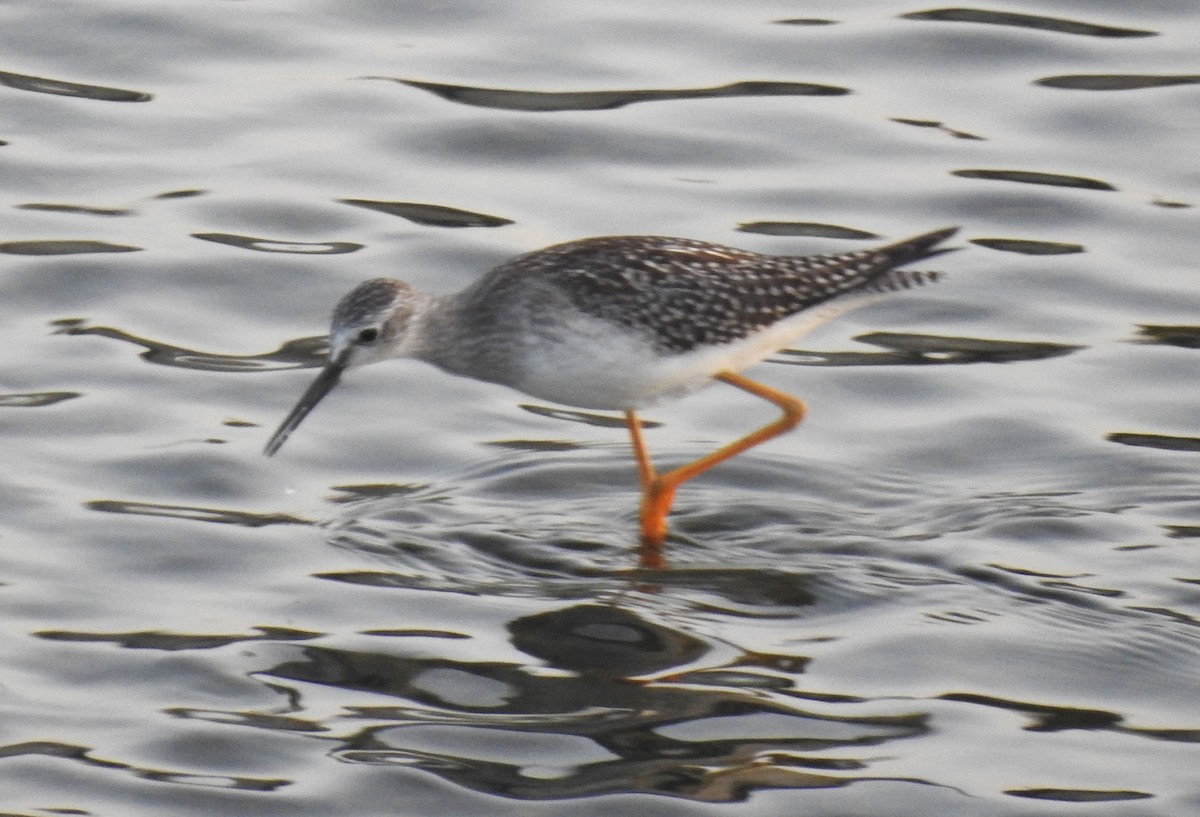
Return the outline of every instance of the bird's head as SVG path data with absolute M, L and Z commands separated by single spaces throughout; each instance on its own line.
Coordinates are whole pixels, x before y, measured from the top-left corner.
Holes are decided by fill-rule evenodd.
M 414 289 L 403 282 L 391 279 L 378 278 L 361 283 L 340 300 L 333 312 L 329 341 L 329 365 L 336 365 L 343 369 L 393 358 L 409 356 L 412 337 L 410 330 L 420 297 Z
M 332 315 L 328 362 L 265 445 L 264 453 L 269 456 L 275 453 L 310 412 L 338 383 L 343 372 L 349 368 L 393 358 L 411 356 L 414 334 L 411 330 L 422 296 L 404 282 L 379 278 L 367 281 L 357 286 L 339 301 Z

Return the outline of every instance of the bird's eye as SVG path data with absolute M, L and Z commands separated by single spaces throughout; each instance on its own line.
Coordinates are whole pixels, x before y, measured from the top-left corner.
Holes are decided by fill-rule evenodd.
M 358 334 L 356 339 L 357 343 L 368 344 L 374 343 L 379 337 L 379 329 L 375 327 L 369 327 L 361 330 Z

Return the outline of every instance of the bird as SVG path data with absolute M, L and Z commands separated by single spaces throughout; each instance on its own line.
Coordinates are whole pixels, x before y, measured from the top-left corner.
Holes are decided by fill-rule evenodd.
M 272 456 L 349 368 L 396 358 L 417 358 L 455 375 L 503 385 L 538 399 L 584 409 L 621 411 L 629 431 L 641 489 L 639 564 L 648 568 L 664 568 L 668 517 L 678 486 L 724 461 L 796 427 L 808 412 L 804 401 L 739 373 L 788 345 L 814 326 L 874 297 L 931 283 L 942 273 L 900 268 L 953 250 L 939 246 L 959 229 L 953 226 L 878 247 L 834 254 L 800 255 L 763 254 L 699 240 L 652 235 L 606 236 L 574 240 L 525 253 L 497 266 L 458 292 L 436 295 L 398 280 L 377 277 L 359 284 L 339 301 L 332 313 L 327 363 L 266 443 L 263 453 Z M 774 404 L 781 413 L 776 420 L 688 463 L 660 473 L 650 459 L 638 412 L 696 391 L 719 381 Z

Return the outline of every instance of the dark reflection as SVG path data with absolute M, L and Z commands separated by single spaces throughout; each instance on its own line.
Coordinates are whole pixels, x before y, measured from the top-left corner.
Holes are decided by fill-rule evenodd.
M 1081 253 L 1087 251 L 1082 245 L 1070 243 L 1000 238 L 978 238 L 970 239 L 970 243 L 987 248 L 999 251 L 1028 255 L 1055 255 Z
M 983 169 L 965 169 L 952 171 L 952 175 L 965 178 L 1016 182 L 1020 183 L 1105 191 L 1115 191 L 1116 187 L 1104 181 L 1083 177 L 1030 171 Z
M 1069 574 L 1053 573 L 991 562 L 986 566 L 1018 576 L 1031 577 L 1041 579 L 1047 579 L 1058 580 L 1083 577 L 1088 574 Z M 1072 496 L 1071 494 L 1062 493 L 1058 494 L 1045 494 L 1044 497 L 1061 496 Z
M 1168 608 L 1156 606 L 1133 605 L 1129 609 L 1154 615 L 1159 616 L 1174 622 L 1191 626 L 1200 626 L 1200 620 L 1188 614 Z M 1191 734 L 1197 734 L 1194 729 Z
M 16 89 L 62 96 L 70 96 L 102 101 L 125 102 L 144 102 L 153 99 L 152 94 L 114 88 L 76 83 L 3 71 L 0 71 L 0 85 L 5 85 Z
M 341 203 L 398 216 L 421 225 L 453 228 L 466 227 L 498 227 L 515 223 L 511 219 L 439 205 L 411 202 L 380 201 L 357 199 L 339 199 Z
M 32 633 L 35 637 L 52 641 L 90 643 L 110 643 L 124 648 L 169 651 L 200 650 L 220 648 L 233 644 L 258 641 L 296 641 L 322 637 L 320 633 L 276 627 L 263 626 L 252 628 L 259 631 L 255 634 L 193 634 L 152 631 L 112 633 L 64 631 L 45 630 Z
M 882 238 L 875 233 L 842 226 L 807 222 L 762 221 L 742 223 L 737 226 L 738 231 L 743 232 L 776 236 L 806 236 L 841 239 L 864 240 L 874 240 Z
M 756 612 L 761 616 L 769 616 L 772 608 L 778 608 L 785 617 L 794 615 L 797 609 L 811 606 L 816 600 L 810 587 L 812 577 L 808 574 L 772 570 L 768 568 L 732 568 L 697 568 L 675 569 L 666 572 L 648 571 L 645 578 L 661 588 L 699 590 L 743 608 L 729 607 L 713 608 L 726 616 L 746 615 L 754 608 L 764 608 Z
M 1193 205 L 1183 201 L 1156 199 L 1151 202 L 1152 205 L 1168 209 L 1187 209 L 1192 207 Z
M 789 358 L 773 358 L 774 362 L 813 366 L 909 365 L 928 365 L 982 363 L 1003 363 L 1038 360 L 1063 356 L 1085 348 L 1081 346 L 1044 342 L 1029 342 L 946 336 L 882 332 L 875 332 L 856 336 L 853 340 L 890 350 L 886 352 L 813 352 L 798 350 L 784 350 L 781 354 Z
M 1138 330 L 1143 342 L 1160 344 L 1186 348 L 1200 349 L 1200 325 L 1152 325 L 1144 324 L 1139 326 Z
M 1126 790 L 1098 790 L 1076 789 L 1042 788 L 1031 788 L 1029 789 L 1014 789 L 1004 790 L 1005 794 L 1017 797 L 1055 802 L 1074 802 L 1078 803 L 1093 802 L 1114 802 L 1145 799 L 1153 797 L 1151 793 Z
M 336 504 L 340 504 L 407 496 L 427 489 L 429 485 L 419 484 L 374 483 L 376 484 L 362 484 L 333 486 L 332 489 L 335 493 L 329 500 Z
M 54 333 L 73 336 L 99 336 L 140 346 L 146 350 L 139 355 L 143 359 L 156 364 L 202 371 L 227 372 L 225 373 L 271 371 L 317 367 L 323 365 L 326 356 L 327 340 L 325 336 L 315 336 L 288 341 L 273 352 L 254 355 L 226 355 L 201 352 L 167 344 L 128 333 L 112 327 L 90 326 L 80 319 L 63 319 L 52 322 Z
M 187 520 L 254 528 L 277 525 L 314 525 L 312 521 L 286 514 L 267 514 L 211 508 L 116 500 L 96 500 L 85 503 L 85 507 L 97 512 Z
M 309 733 L 327 732 L 329 729 L 312 721 L 283 715 L 243 712 L 228 712 L 217 710 L 207 710 L 182 707 L 165 708 L 164 713 L 181 719 L 243 726 L 282 732 Z
M 226 789 L 241 791 L 270 792 L 293 782 L 286 779 L 263 779 L 218 775 L 194 774 L 153 770 L 142 770 L 137 773 L 139 778 L 165 783 L 200 786 L 205 788 Z
M 394 705 L 345 707 L 345 712 L 369 724 L 343 738 L 334 755 L 345 762 L 420 769 L 471 790 L 519 800 L 549 800 L 626 793 L 656 793 L 709 802 L 740 802 L 757 790 L 835 788 L 866 780 L 900 780 L 932 786 L 923 780 L 868 776 L 871 761 L 854 752 L 927 733 L 926 715 L 840 717 L 806 711 L 793 676 L 763 667 L 759 657 L 725 666 L 692 667 L 709 652 L 707 643 L 690 634 L 647 620 L 633 610 L 585 604 L 514 620 L 508 625 L 514 645 L 552 667 L 554 672 L 504 661 L 476 661 L 364 652 L 307 645 L 298 660 L 281 663 L 265 673 L 269 677 L 391 697 Z M 790 666 L 803 667 L 807 658 L 789 655 Z M 661 675 L 688 666 L 692 671 Z
M 249 236 L 220 233 L 193 233 L 192 237 L 203 240 L 260 252 L 315 255 L 320 254 L 344 254 L 360 250 L 364 245 L 350 242 L 308 242 L 282 241 Z
M 564 562 L 558 575 L 544 575 L 545 580 L 536 590 L 547 598 L 580 598 L 595 595 L 598 579 L 613 579 L 612 589 L 624 589 L 630 580 L 644 582 L 644 587 L 681 589 L 709 593 L 724 603 L 712 607 L 713 611 L 729 617 L 769 618 L 794 614 L 796 609 L 812 605 L 814 600 L 807 576 L 763 569 L 686 569 L 634 571 L 621 569 L 608 571 L 591 565 L 577 566 Z M 439 572 L 434 555 L 421 551 L 422 562 L 418 571 L 337 571 L 313 574 L 317 578 L 348 584 L 381 588 L 419 589 L 453 593 L 530 596 L 529 579 L 531 574 L 550 574 L 549 565 L 541 561 L 526 565 L 520 580 L 498 581 L 494 575 L 479 577 Z M 407 542 L 393 542 L 382 548 L 365 537 L 360 529 L 355 535 L 337 538 L 334 543 L 354 550 L 392 556 L 409 547 Z M 550 544 L 561 556 L 575 550 L 588 551 L 588 544 L 558 540 Z M 505 561 L 494 565 L 497 570 L 513 567 L 524 554 L 508 553 Z
M 194 774 L 141 767 L 128 763 L 95 757 L 90 747 L 53 741 L 29 741 L 0 746 L 0 758 L 11 758 L 32 756 L 75 761 L 95 769 L 125 771 L 140 779 L 233 790 L 266 792 L 273 791 L 291 783 L 288 779 L 259 778 Z M 60 810 L 48 809 L 52 813 Z
M 1200 437 L 1186 437 L 1144 433 L 1124 432 L 1114 432 L 1106 435 L 1107 440 L 1124 445 L 1138 447 L 1144 447 L 1176 451 L 1200 452 Z
M 804 26 L 823 26 L 836 24 L 840 21 L 826 18 L 791 18 L 772 21 L 774 24 Z
M 968 8 L 945 8 L 899 15 L 902 19 L 964 22 L 1001 25 L 1050 31 L 1059 33 L 1109 38 L 1130 38 L 1156 36 L 1160 32 L 1107 26 L 1066 19 L 1010 12 L 1005 12 Z
M 1182 85 L 1200 84 L 1200 75 L 1144 75 L 1122 74 L 1102 74 L 1098 75 L 1061 75 L 1037 79 L 1034 84 L 1055 88 L 1080 90 L 1103 91 L 1134 90 Z
M 482 444 L 492 447 L 527 452 L 555 452 L 584 450 L 586 446 L 580 443 L 564 440 L 509 439 L 505 440 L 486 441 Z
M 170 191 L 158 194 L 152 197 L 159 200 L 171 200 L 197 197 L 208 193 L 208 191 L 201 189 L 182 189 L 184 190 Z
M 0 243 L 0 253 L 33 256 L 49 256 L 103 253 L 119 253 L 140 251 L 144 248 L 91 240 L 31 240 Z
M 936 129 L 956 138 L 962 139 L 984 141 L 985 137 L 948 127 L 944 123 L 934 120 L 926 120 L 894 117 L 890 120 L 897 123 L 913 126 Z
M 985 706 L 1010 711 L 1020 712 L 1029 716 L 1032 721 L 1023 729 L 1035 732 L 1053 732 L 1080 729 L 1092 730 L 1110 728 L 1122 722 L 1122 716 L 1114 712 L 1055 706 L 1015 701 L 974 693 L 948 693 L 938 696 L 942 699 Z
M 608 415 L 563 408 L 530 404 L 519 404 L 520 408 L 536 415 L 553 419 L 569 421 L 598 427 L 611 428 L 626 428 L 625 417 L 617 415 Z M 655 421 L 641 420 L 641 426 L 646 429 L 659 427 L 661 423 Z
M 404 629 L 372 629 L 360 631 L 365 635 L 388 637 L 406 637 L 435 638 L 453 640 L 468 640 L 472 637 L 465 633 L 443 630 L 419 629 L 406 628 Z
M 125 208 L 109 208 L 50 203 L 29 203 L 16 205 L 16 209 L 35 211 L 117 217 L 133 215 L 136 211 Z
M 622 608 L 610 606 L 585 604 L 517 619 L 509 623 L 508 628 L 513 645 L 523 652 L 540 659 L 552 666 L 580 674 L 614 678 L 658 672 L 697 660 L 710 650 L 708 645 L 698 638 L 649 622 Z
M 1200 729 L 1170 729 L 1137 727 L 1126 724 L 1123 716 L 1116 712 L 1060 706 L 1012 700 L 974 693 L 947 693 L 937 697 L 946 700 L 1021 713 L 1029 717 L 1029 723 L 1022 728 L 1026 731 L 1050 733 L 1075 730 L 1092 731 L 1104 731 L 1144 737 L 1156 740 L 1191 744 L 1200 743 Z
M 59 392 L 21 393 L 0 394 L 0 407 L 6 408 L 19 407 L 45 407 L 82 396 L 80 392 L 72 392 L 63 391 Z
M 486 88 L 435 83 L 390 77 L 366 77 L 366 79 L 383 79 L 427 91 L 450 101 L 472 106 L 530 112 L 552 112 L 614 109 L 642 102 L 713 98 L 780 96 L 838 96 L 852 93 L 848 88 L 808 83 L 755 81 L 737 82 L 718 87 L 686 89 L 661 89 L 573 92 L 547 92 Z

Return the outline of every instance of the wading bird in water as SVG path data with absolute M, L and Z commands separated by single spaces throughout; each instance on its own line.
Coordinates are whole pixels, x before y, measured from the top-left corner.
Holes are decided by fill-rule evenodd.
M 361 283 L 340 301 L 333 312 L 328 363 L 265 445 L 265 453 L 272 456 L 348 368 L 394 358 L 417 358 L 454 374 L 508 386 L 537 398 L 580 408 L 622 410 L 630 432 L 641 484 L 641 565 L 662 568 L 668 513 L 678 486 L 719 463 L 797 426 L 807 411 L 801 400 L 740 375 L 740 371 L 790 344 L 812 326 L 868 298 L 936 281 L 940 274 L 898 268 L 949 251 L 937 246 L 957 231 L 950 227 L 877 248 L 838 254 L 798 256 L 760 254 L 702 241 L 654 236 L 620 236 L 583 239 L 527 253 L 498 266 L 461 291 L 451 294 L 427 294 L 397 280 L 378 278 Z M 694 461 L 662 473 L 655 471 L 645 445 L 637 411 L 690 393 L 718 380 L 775 404 L 783 413 L 777 420 Z

